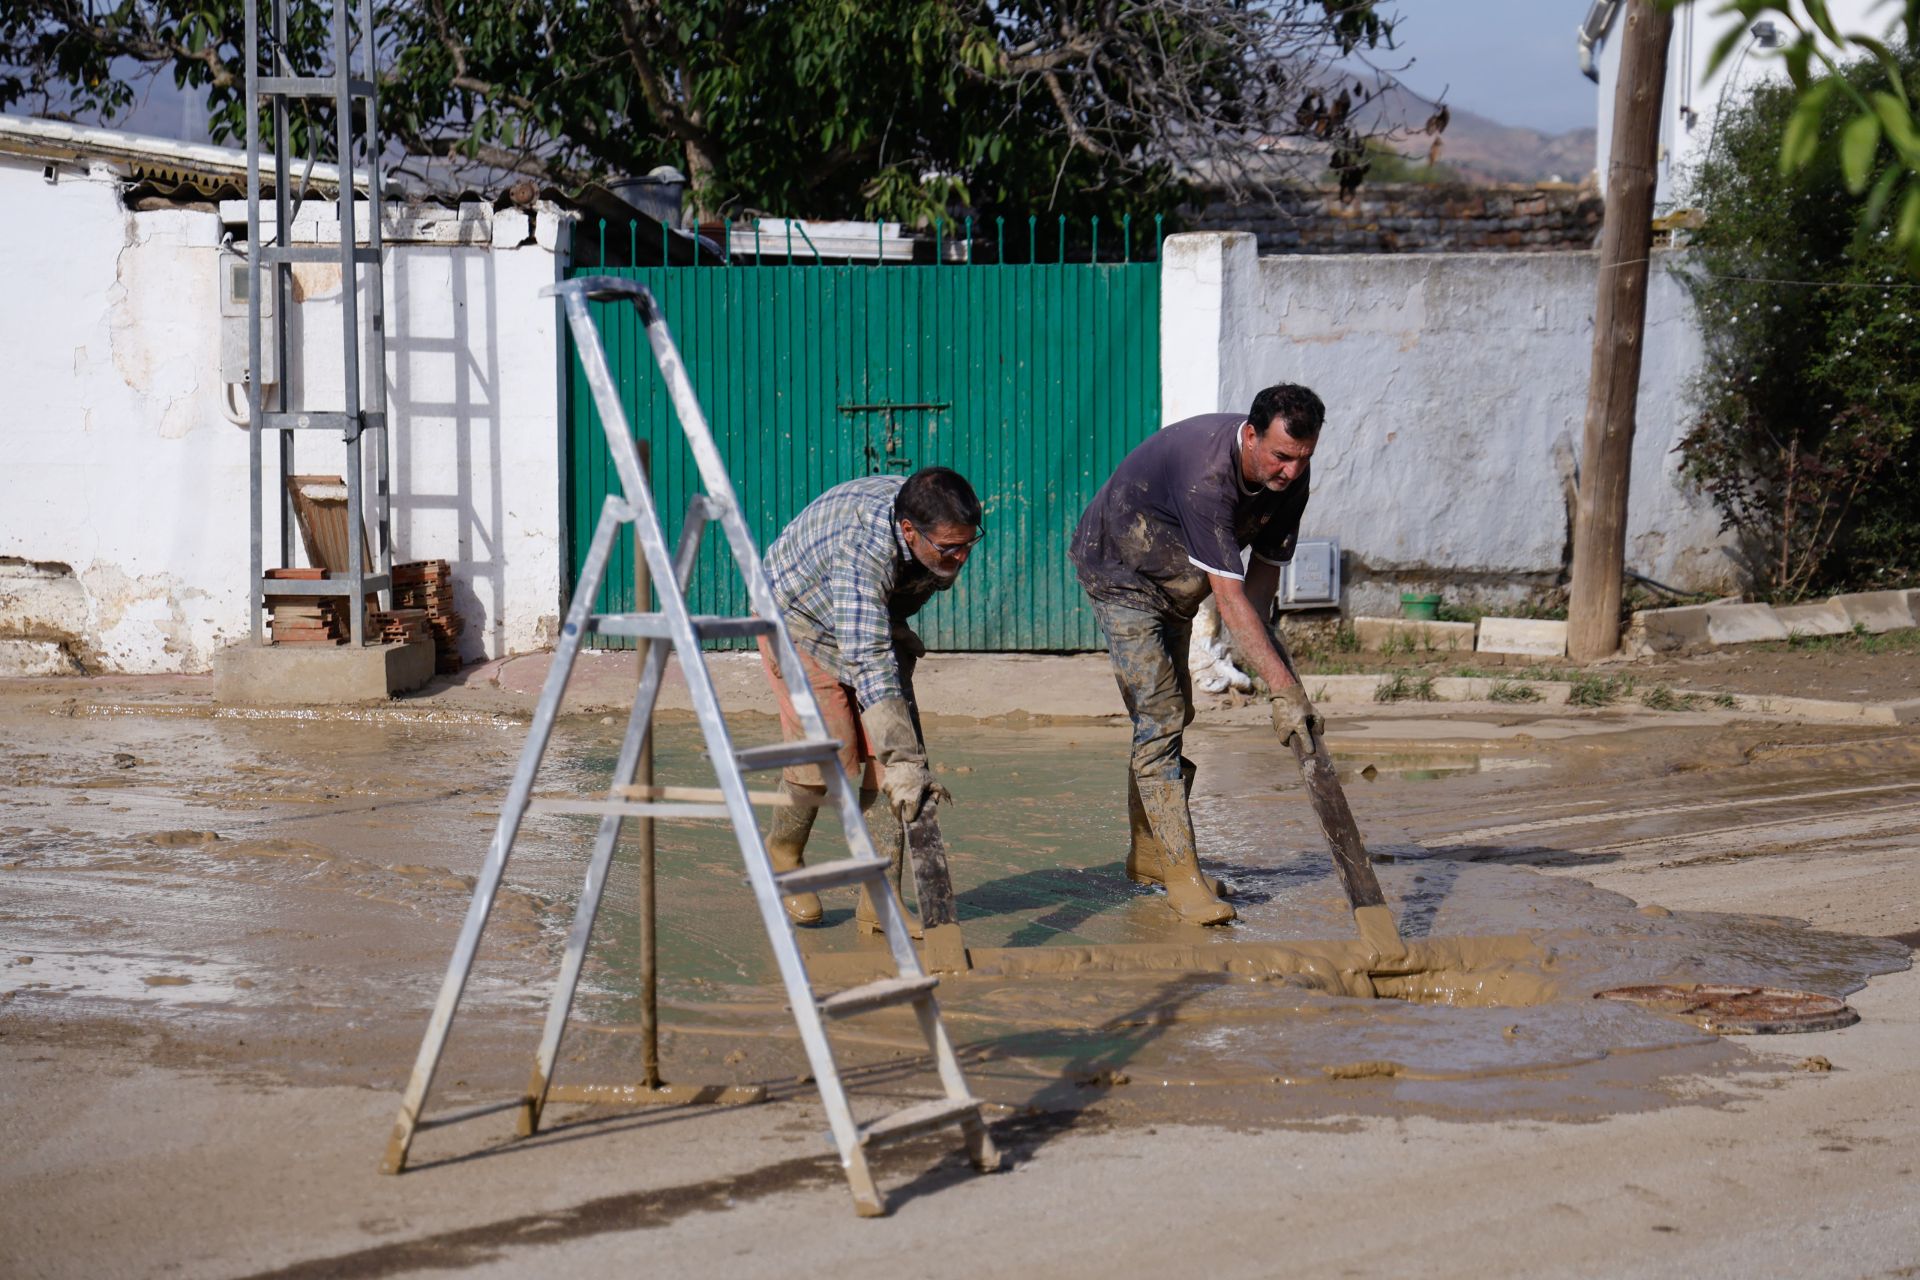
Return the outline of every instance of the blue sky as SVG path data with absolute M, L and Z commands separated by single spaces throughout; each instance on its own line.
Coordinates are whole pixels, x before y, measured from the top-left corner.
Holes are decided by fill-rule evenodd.
M 1397 0 L 1399 62 L 1412 61 L 1400 77 L 1408 86 L 1431 98 L 1443 93 L 1449 104 L 1501 122 L 1554 133 L 1595 124 L 1595 87 L 1578 72 L 1575 33 L 1589 7 L 1588 0 Z

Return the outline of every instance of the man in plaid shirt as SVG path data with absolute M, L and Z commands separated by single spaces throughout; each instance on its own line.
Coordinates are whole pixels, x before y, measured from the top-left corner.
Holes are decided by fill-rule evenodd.
M 897 895 L 902 869 L 902 841 L 894 824 L 912 820 L 936 785 L 928 764 L 912 687 L 912 668 L 926 649 L 906 623 L 937 592 L 950 588 L 981 534 L 982 505 L 966 480 L 950 468 L 927 467 L 909 477 L 871 476 L 837 485 L 805 507 L 768 549 L 766 568 L 830 735 L 840 741 L 839 766 L 861 783 L 863 808 L 885 793 L 884 825 L 871 822 L 876 847 L 893 855 L 889 878 Z M 789 766 L 782 775 L 787 804 L 776 809 L 766 843 L 776 872 L 797 869 L 826 788 L 818 765 Z M 772 649 L 764 637 L 759 644 L 766 676 L 778 699 L 783 733 L 790 741 L 804 736 Z M 823 915 L 818 895 L 804 892 L 783 899 L 795 923 L 816 924 Z M 863 931 L 879 931 L 877 912 L 863 887 L 856 919 Z

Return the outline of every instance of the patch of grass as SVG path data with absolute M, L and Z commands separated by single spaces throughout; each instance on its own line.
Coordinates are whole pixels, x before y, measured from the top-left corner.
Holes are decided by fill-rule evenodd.
M 1720 693 L 1712 696 L 1711 703 L 1716 708 L 1726 710 L 1737 709 L 1738 701 L 1733 695 L 1726 693 Z
M 1467 623 L 1477 623 L 1489 611 L 1477 605 L 1460 605 L 1442 602 L 1437 608 L 1437 620 L 1444 622 Z
M 1384 703 L 1402 701 L 1434 701 L 1438 698 L 1434 688 L 1434 678 L 1429 675 L 1414 676 L 1406 672 L 1398 672 L 1389 679 L 1377 685 L 1374 696 L 1374 701 Z
M 1857 623 L 1850 632 L 1833 635 L 1792 635 L 1784 642 L 1774 642 L 1754 648 L 1776 652 L 1784 650 L 1818 653 L 1852 653 L 1877 654 L 1900 653 L 1920 650 L 1920 627 L 1874 634 Z
M 1571 706 L 1594 708 L 1604 707 L 1631 693 L 1632 681 L 1623 679 L 1583 673 L 1572 681 L 1566 703 Z
M 1388 635 L 1382 645 L 1380 651 L 1383 656 L 1390 657 L 1403 654 L 1410 657 L 1415 652 L 1416 644 L 1414 636 L 1410 631 L 1396 630 Z
M 1523 681 L 1503 680 L 1495 681 L 1488 695 L 1490 700 L 1497 703 L 1529 703 L 1541 701 L 1541 692 L 1531 684 Z
M 1697 709 L 1704 701 L 1703 697 L 1696 693 L 1677 694 L 1664 683 L 1646 691 L 1640 699 L 1641 705 L 1649 710 L 1662 711 L 1683 711 Z
M 1341 625 L 1334 633 L 1332 649 L 1336 653 L 1358 653 L 1361 648 L 1360 640 L 1354 628 L 1350 625 Z

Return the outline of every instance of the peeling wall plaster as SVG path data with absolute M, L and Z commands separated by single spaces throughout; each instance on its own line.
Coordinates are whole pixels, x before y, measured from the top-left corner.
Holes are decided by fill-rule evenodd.
M 10 300 L 0 311 L 0 344 L 15 371 L 5 412 L 10 465 L 0 469 L 0 639 L 39 663 L 51 647 L 93 672 L 206 671 L 216 650 L 247 635 L 248 435 L 223 415 L 216 284 L 222 217 L 206 210 L 127 211 L 114 176 L 102 169 L 45 182 L 39 163 L 0 157 L 0 199 L 10 211 L 0 261 Z M 388 253 L 389 391 L 395 427 L 394 530 L 397 557 L 451 560 L 468 658 L 535 649 L 545 644 L 563 584 L 554 309 L 536 296 L 555 276 L 554 244 L 528 238 L 553 218 L 510 220 L 508 248 L 475 243 L 394 246 Z M 308 408 L 338 407 L 339 270 L 302 264 L 295 364 L 306 378 Z M 338 472 L 345 448 L 315 432 L 296 441 L 296 471 Z M 25 564 L 55 561 L 66 569 L 24 588 Z M 268 519 L 268 564 L 277 562 L 278 532 Z

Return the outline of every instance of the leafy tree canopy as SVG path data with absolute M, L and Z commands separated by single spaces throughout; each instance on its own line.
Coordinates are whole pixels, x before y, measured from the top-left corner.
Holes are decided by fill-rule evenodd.
M 702 212 L 894 217 L 918 224 L 961 203 L 989 212 L 1046 208 L 1068 213 L 1167 207 L 1193 176 L 1243 195 L 1273 178 L 1275 156 L 1299 156 L 1295 171 L 1308 177 L 1331 166 L 1345 185 L 1357 184 L 1369 161 L 1357 110 L 1383 82 L 1368 57 L 1392 47 L 1393 25 L 1372 0 L 607 0 L 562 6 L 525 0 L 376 0 L 384 131 L 407 152 L 565 184 L 672 164 L 687 172 Z M 0 15 L 0 107 L 62 100 L 73 110 L 109 118 L 133 101 L 132 65 L 207 95 L 218 137 L 244 137 L 242 0 L 13 0 Z M 291 0 L 293 37 L 285 54 L 296 71 L 323 66 L 328 2 Z M 297 139 L 330 126 L 323 105 L 295 124 Z

